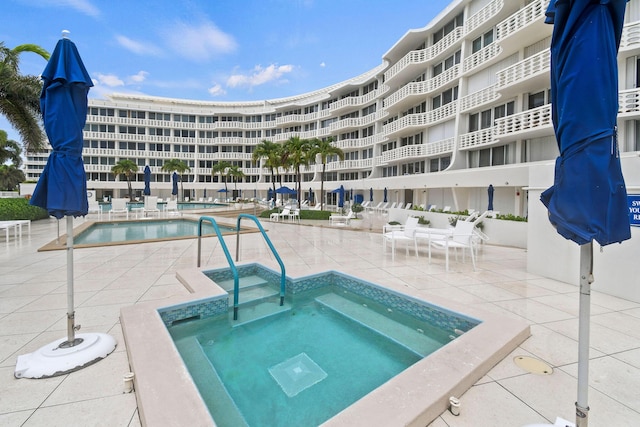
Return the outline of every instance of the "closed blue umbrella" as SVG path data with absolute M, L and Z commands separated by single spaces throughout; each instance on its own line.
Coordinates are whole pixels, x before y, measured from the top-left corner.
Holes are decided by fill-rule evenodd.
M 63 374 L 83 367 L 105 357 L 115 349 L 115 340 L 107 334 L 75 334 L 75 323 L 73 277 L 73 217 L 87 215 L 88 209 L 86 178 L 82 157 L 83 133 L 87 112 L 87 94 L 93 84 L 74 43 L 65 37 L 59 40 L 42 74 L 43 86 L 40 101 L 44 127 L 52 149 L 45 167 L 31 198 L 30 203 L 45 209 L 57 219 L 67 216 L 67 338 L 46 346 L 37 351 L 40 357 L 19 356 L 14 376 L 19 377 L 39 378 Z M 52 348 L 56 350 L 53 358 Z
M 387 195 L 387 189 L 385 186 L 383 193 L 383 202 L 386 203 L 388 202 Z
M 312 203 L 314 202 L 314 194 L 312 188 L 309 188 L 309 202 Z
M 146 164 L 144 171 L 144 186 L 143 195 L 151 195 L 150 184 L 151 176 L 151 172 L 150 167 Z
M 207 196 L 207 189 L 205 188 L 203 192 L 203 198 L 206 198 Z
M 373 200 L 373 188 L 370 188 L 369 195 L 370 196 L 369 199 L 370 202 L 373 202 L 374 198 Z
M 171 194 L 175 196 L 176 195 L 178 194 L 178 176 L 176 172 L 174 172 L 172 176 L 172 190 Z
M 341 185 L 339 189 L 338 194 L 339 198 L 338 199 L 338 207 L 344 207 L 345 190 L 344 189 L 343 185 Z
M 603 246 L 631 238 L 624 179 L 622 175 L 617 144 L 618 81 L 617 54 L 622 32 L 626 0 L 574 0 L 570 1 L 551 1 L 547 11 L 547 22 L 554 25 L 551 46 L 551 83 L 552 117 L 560 154 L 555 165 L 554 185 L 541 194 L 541 200 L 548 209 L 549 219 L 560 235 L 580 245 L 580 299 L 579 318 L 578 381 L 576 405 L 576 426 L 586 426 L 588 422 L 588 385 L 590 298 L 593 257 L 593 239 Z
M 493 204 L 494 194 L 494 188 L 492 184 L 490 184 L 487 190 L 488 192 L 488 206 L 487 210 L 492 211 L 494 210 Z

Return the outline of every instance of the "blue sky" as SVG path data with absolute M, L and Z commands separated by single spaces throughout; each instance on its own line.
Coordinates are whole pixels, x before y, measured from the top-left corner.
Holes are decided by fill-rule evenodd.
M 300 94 L 323 88 L 359 75 L 381 64 L 383 55 L 410 29 L 422 28 L 450 4 L 450 0 L 159 0 L 152 1 L 95 0 L 2 0 L 0 19 L 0 39 L 9 48 L 25 43 L 34 43 L 52 52 L 63 28 L 69 31 L 95 84 L 88 96 L 101 99 L 108 93 L 136 93 L 154 96 L 215 101 L 242 101 L 271 99 Z M 21 56 L 21 73 L 39 75 L 46 65 L 39 56 L 27 53 Z M 4 118 L 0 117 L 0 128 L 8 131 L 11 139 L 18 139 Z

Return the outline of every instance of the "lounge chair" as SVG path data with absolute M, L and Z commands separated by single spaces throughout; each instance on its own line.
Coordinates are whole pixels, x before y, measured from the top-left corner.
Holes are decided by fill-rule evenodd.
M 146 196 L 144 200 L 144 205 L 143 210 L 145 218 L 149 213 L 156 213 L 160 216 L 160 210 L 158 207 L 158 201 L 157 203 L 158 198 L 155 196 Z
M 98 217 L 101 218 L 102 214 L 102 210 L 100 205 L 98 201 L 96 200 L 89 200 L 88 207 L 88 214 L 92 214 L 94 213 L 98 214 Z
M 167 216 L 172 215 L 180 215 L 180 211 L 178 209 L 178 205 L 177 200 L 168 200 L 164 208 L 164 212 Z
M 405 210 L 411 210 L 412 204 L 413 203 L 407 203 L 406 207 L 405 205 Z
M 463 261 L 464 259 L 464 252 L 467 248 L 471 255 L 474 272 L 476 268 L 475 264 L 474 237 L 474 228 L 475 226 L 473 222 L 457 221 L 456 225 L 452 233 L 450 238 L 439 239 L 435 240 L 430 240 L 429 251 L 429 262 L 431 259 L 431 246 L 445 250 L 445 265 L 446 271 L 449 271 L 449 249 L 455 249 L 457 258 L 457 249 L 462 249 L 463 253 Z
M 445 206 L 442 211 L 444 213 L 451 212 L 451 207 L 449 206 Z
M 286 207 L 285 207 L 281 213 L 279 213 L 275 212 L 270 214 L 270 220 L 278 222 L 285 218 L 289 219 L 290 212 L 290 208 Z
M 369 213 L 370 211 L 377 212 L 377 211 L 383 204 L 383 202 L 379 202 L 376 206 L 373 206 L 371 203 L 368 207 L 367 205 L 366 209 Z
M 355 218 L 355 216 L 354 212 L 350 210 L 347 215 L 337 215 L 333 214 L 329 217 L 330 225 L 348 225 L 351 219 Z
M 418 251 L 416 235 L 416 231 L 418 224 L 418 217 L 408 217 L 404 226 L 390 226 L 392 227 L 385 226 L 383 229 L 383 251 L 386 252 L 387 242 L 391 242 L 392 254 L 392 259 L 395 259 L 395 248 L 397 242 L 401 241 L 406 243 L 406 254 L 408 255 L 409 244 L 413 242 L 416 258 L 418 258 Z
M 127 205 L 126 199 L 122 198 L 113 198 L 111 201 L 111 208 L 109 211 L 109 220 L 111 220 L 112 215 L 125 214 L 127 220 L 129 217 L 129 211 Z

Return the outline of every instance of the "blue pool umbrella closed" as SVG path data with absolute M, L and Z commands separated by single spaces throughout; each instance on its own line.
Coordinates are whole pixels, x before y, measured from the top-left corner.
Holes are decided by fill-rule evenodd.
M 388 192 L 386 187 L 385 186 L 383 193 L 383 202 L 386 203 L 388 202 L 387 196 L 387 192 Z
M 203 192 L 203 198 L 206 198 L 207 196 L 207 189 L 205 188 Z
M 370 202 L 373 202 L 374 198 L 373 200 L 373 188 L 370 188 L 369 195 L 370 196 L 369 199 Z
M 338 193 L 338 207 L 343 207 L 344 205 L 345 190 L 343 185 L 342 185 L 339 187 L 332 191 L 332 193 Z
M 146 164 L 144 171 L 144 186 L 143 195 L 151 195 L 150 184 L 151 176 L 151 172 L 150 167 Z
M 575 0 L 570 1 L 551 1 L 547 11 L 547 22 L 554 25 L 551 46 L 551 84 L 552 118 L 560 153 L 555 166 L 554 185 L 541 194 L 541 200 L 548 209 L 549 219 L 560 235 L 580 245 L 580 297 L 579 318 L 578 381 L 576 407 L 576 426 L 586 426 L 588 422 L 588 388 L 590 297 L 593 259 L 593 239 L 602 246 L 630 239 L 630 231 L 625 183 L 622 175 L 617 144 L 618 81 L 617 54 L 622 32 L 626 0 Z
M 93 84 L 74 43 L 67 38 L 66 30 L 56 46 L 42 74 L 43 86 L 40 101 L 44 127 L 52 149 L 45 167 L 29 203 L 47 210 L 49 214 L 59 219 L 67 216 L 67 337 L 27 355 L 18 356 L 15 373 L 16 378 L 41 378 L 64 374 L 79 369 L 107 356 L 115 349 L 115 340 L 107 334 L 75 334 L 75 323 L 73 277 L 73 217 L 86 215 L 88 211 L 86 179 L 82 157 L 83 141 L 83 130 L 86 120 L 88 91 Z
M 312 203 L 314 202 L 314 196 L 313 189 L 311 188 L 309 188 L 309 202 Z
M 172 190 L 171 194 L 175 196 L 177 196 L 178 192 L 178 175 L 175 171 L 172 176 Z
M 494 210 L 493 204 L 494 194 L 494 188 L 492 184 L 490 184 L 487 190 L 488 192 L 488 206 L 487 210 L 492 211 Z

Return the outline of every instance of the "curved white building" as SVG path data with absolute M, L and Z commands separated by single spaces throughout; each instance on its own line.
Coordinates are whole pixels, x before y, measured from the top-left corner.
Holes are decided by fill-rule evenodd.
M 219 175 L 211 175 L 212 166 L 221 159 L 240 166 L 247 178 L 236 185 L 244 197 L 265 197 L 270 184 L 270 171 L 252 162 L 253 148 L 264 139 L 282 143 L 294 135 L 303 138 L 333 138 L 346 155 L 344 161 L 333 160 L 327 165 L 325 191 L 341 185 L 368 200 L 372 188 L 375 202 L 382 201 L 385 187 L 390 201 L 420 205 L 451 206 L 451 210 L 486 210 L 488 185 L 495 187 L 494 210 L 526 217 L 531 165 L 553 162 L 558 153 L 551 120 L 549 69 L 549 50 L 552 26 L 543 23 L 548 0 L 455 0 L 423 29 L 410 30 L 382 56 L 382 64 L 366 73 L 330 87 L 292 97 L 248 102 L 212 102 L 117 94 L 105 100 L 90 99 L 85 134 L 84 160 L 89 189 L 95 189 L 97 196 L 125 196 L 127 185 L 111 174 L 111 167 L 122 158 L 133 159 L 140 167 L 134 188 L 141 194 L 145 164 L 152 168 L 152 194 L 167 198 L 171 191 L 170 174 L 160 171 L 164 161 L 175 158 L 184 161 L 192 170 L 182 178 L 186 196 L 201 198 L 206 188 L 209 197 L 223 187 Z M 637 155 L 640 150 L 640 66 L 640 0 L 632 0 L 627 7 L 626 23 L 619 54 L 620 88 L 619 140 L 622 156 Z M 319 196 L 321 164 L 303 168 L 302 185 L 307 199 L 310 189 Z M 37 179 L 47 159 L 33 154 L 27 161 L 27 179 Z M 292 171 L 284 171 L 284 183 L 293 183 L 296 177 Z

